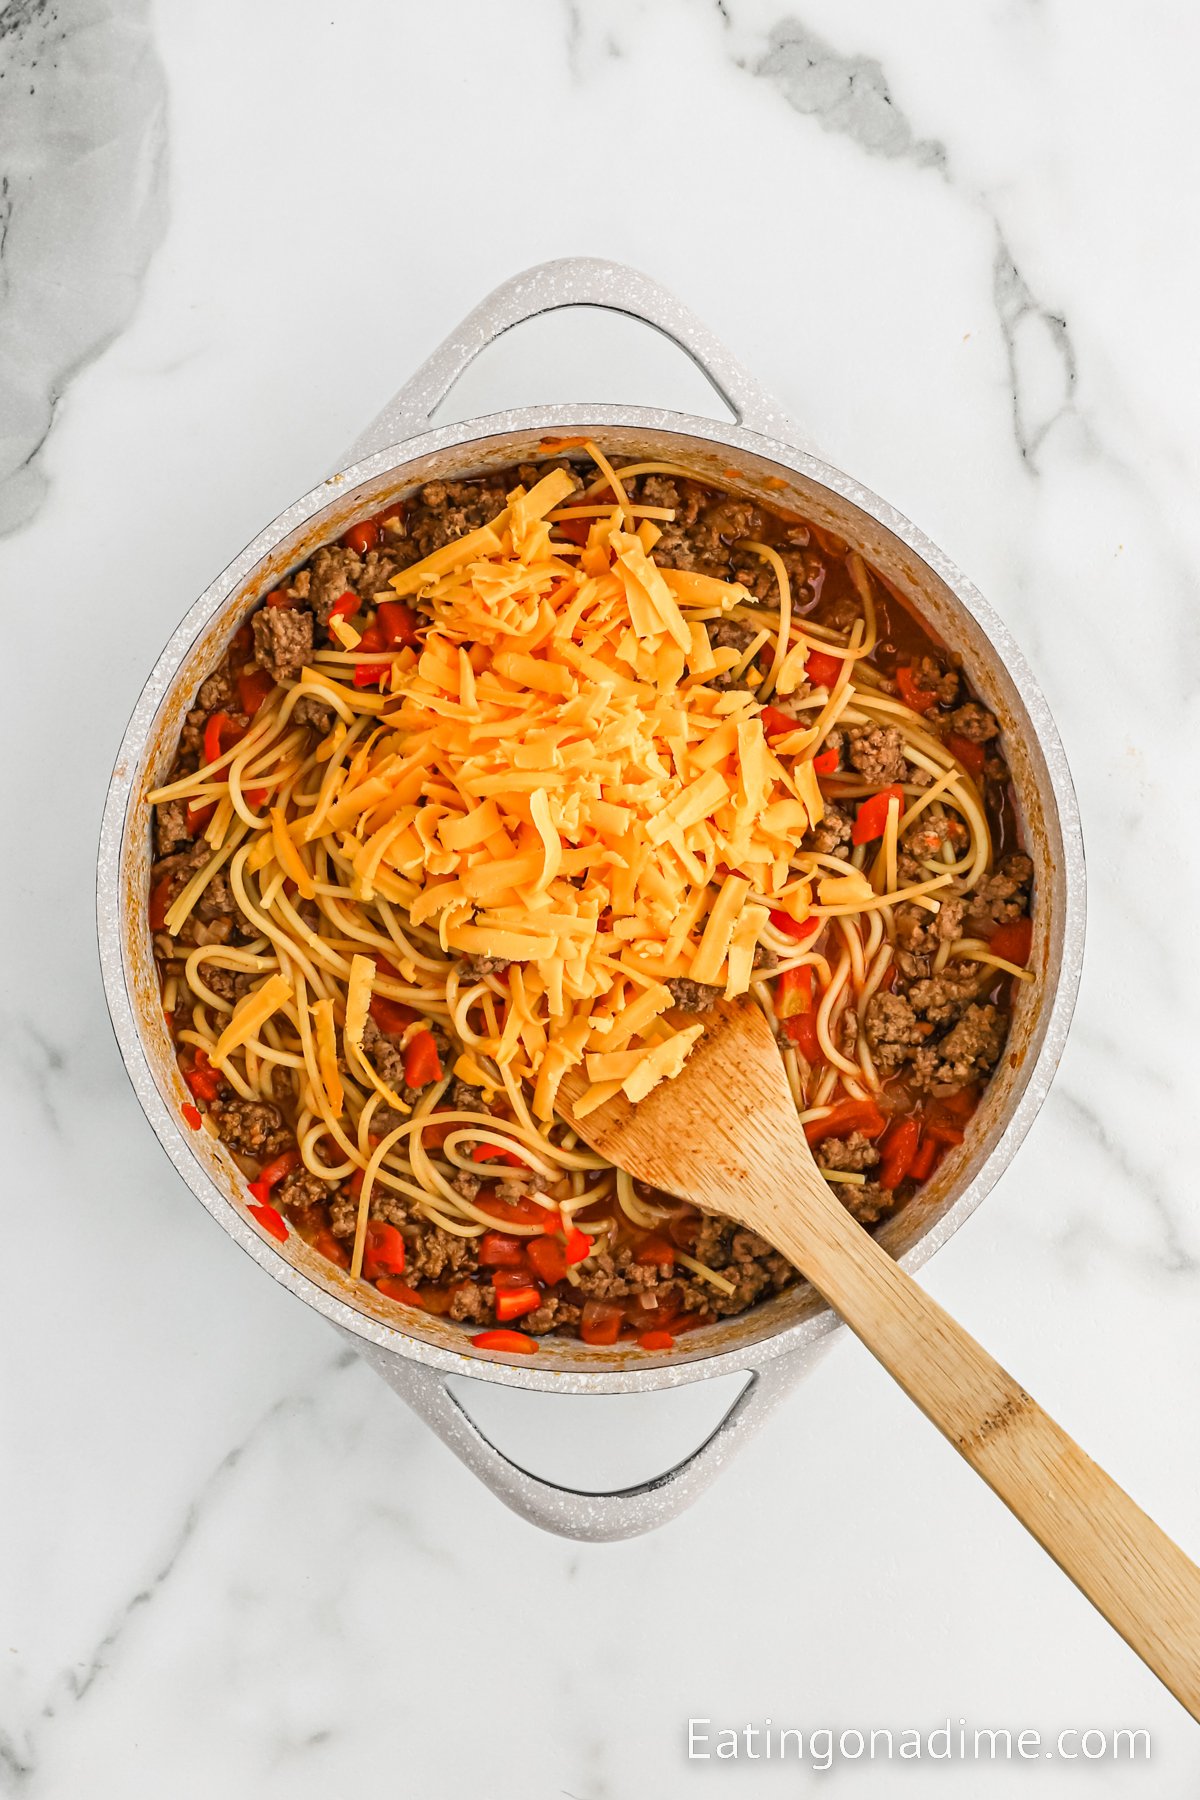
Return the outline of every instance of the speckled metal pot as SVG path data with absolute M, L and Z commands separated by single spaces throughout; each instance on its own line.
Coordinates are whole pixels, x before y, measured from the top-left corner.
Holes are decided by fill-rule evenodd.
M 979 1204 L 1014 1154 L 1045 1096 L 1064 1045 L 1076 993 L 1084 936 L 1084 863 L 1076 800 L 1059 737 L 1033 676 L 1003 623 L 935 546 L 882 500 L 814 455 L 775 403 L 691 314 L 659 286 L 630 269 L 585 258 L 541 265 L 503 285 L 471 314 L 361 436 L 343 467 L 272 522 L 194 604 L 162 652 L 136 705 L 117 758 L 104 815 L 98 866 L 98 928 L 105 989 L 120 1049 L 143 1109 L 176 1168 L 203 1205 L 262 1268 L 350 1337 L 357 1349 L 507 1504 L 546 1529 L 591 1540 L 634 1535 L 668 1519 L 688 1504 L 812 1364 L 839 1323 L 806 1286 L 693 1334 L 670 1356 L 548 1339 L 533 1359 L 478 1353 L 453 1323 L 394 1305 L 344 1276 L 293 1236 L 285 1247 L 260 1234 L 244 1210 L 244 1184 L 216 1139 L 183 1128 L 179 1111 L 187 1099 L 162 1016 L 144 902 L 150 858 L 148 791 L 166 775 L 183 718 L 203 678 L 261 593 L 355 520 L 431 479 L 475 473 L 535 456 L 556 439 L 591 435 L 611 456 L 637 452 L 679 461 L 748 495 L 793 508 L 838 533 L 881 570 L 963 657 L 982 696 L 1002 720 L 1022 823 L 1036 868 L 1036 983 L 1021 991 L 1006 1057 L 973 1123 L 969 1143 L 948 1157 L 925 1193 L 881 1231 L 881 1240 L 911 1271 L 925 1262 Z M 752 1377 L 714 1434 L 693 1455 L 655 1480 L 614 1494 L 580 1494 L 516 1469 L 478 1430 L 445 1385 L 447 1374 L 560 1393 L 612 1394 L 675 1386 L 738 1370 Z M 468 363 L 501 333 L 526 319 L 570 304 L 607 308 L 653 324 L 693 359 L 736 415 L 736 424 L 645 408 L 586 404 L 517 410 L 430 429 L 429 419 Z

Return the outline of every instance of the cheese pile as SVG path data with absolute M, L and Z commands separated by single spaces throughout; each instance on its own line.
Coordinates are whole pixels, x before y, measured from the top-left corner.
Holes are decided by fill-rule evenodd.
M 496 1029 L 481 1050 L 534 1085 L 534 1114 L 548 1121 L 564 1071 L 581 1063 L 591 1084 L 583 1111 L 621 1090 L 633 1101 L 680 1070 L 702 1027 L 669 1021 L 671 977 L 717 984 L 729 998 L 747 991 L 767 899 L 788 884 L 788 909 L 803 918 L 806 901 L 789 866 L 800 837 L 822 817 L 823 804 L 809 756 L 819 733 L 801 728 L 767 743 L 753 692 L 708 686 L 709 679 L 745 661 L 743 652 L 712 646 L 706 623 L 751 598 L 740 584 L 655 566 L 651 554 L 659 527 L 624 504 L 592 508 L 586 545 L 551 543 L 551 515 L 574 487 L 561 468 L 511 495 L 504 513 L 392 579 L 397 595 L 418 599 L 429 625 L 420 648 L 401 651 L 392 666 L 390 693 L 355 691 L 320 669 L 304 669 L 300 688 L 334 704 L 342 720 L 320 751 L 329 766 L 313 811 L 275 822 L 270 855 L 313 885 L 303 850 L 323 845 L 359 900 L 386 899 L 438 934 L 443 950 L 508 960 L 507 1004 L 491 1010 Z M 369 714 L 357 739 L 346 721 Z

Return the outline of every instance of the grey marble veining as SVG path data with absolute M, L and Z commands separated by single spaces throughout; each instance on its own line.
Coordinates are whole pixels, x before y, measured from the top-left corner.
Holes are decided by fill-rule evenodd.
M 128 325 L 165 222 L 165 83 L 151 35 L 148 0 L 9 0 L 0 10 L 0 535 L 30 521 L 44 496 L 46 480 L 42 452 L 62 401 L 74 378 Z

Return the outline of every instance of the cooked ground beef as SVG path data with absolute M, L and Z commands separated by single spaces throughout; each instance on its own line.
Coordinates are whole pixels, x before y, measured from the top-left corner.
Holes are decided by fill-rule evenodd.
M 396 1042 L 381 1031 L 373 1018 L 369 1015 L 364 1024 L 361 1046 L 363 1054 L 372 1064 L 384 1082 L 396 1092 L 400 1092 L 404 1083 L 404 1055 Z
M 907 1000 L 917 1017 L 935 1024 L 943 1024 L 958 1017 L 968 1003 L 978 992 L 980 981 L 980 965 L 964 960 L 949 961 L 941 974 L 914 981 L 907 991 Z
M 932 1027 L 918 1020 L 907 997 L 901 993 L 882 992 L 874 995 L 868 1004 L 864 1020 L 876 1067 L 883 1071 L 894 1069 L 909 1058 L 912 1051 L 923 1043 L 930 1033 Z
M 232 917 L 238 910 L 228 878 L 222 870 L 212 877 L 198 901 L 195 909 L 201 920 L 210 921 L 223 917 Z
M 923 655 L 911 666 L 914 683 L 920 689 L 934 694 L 940 706 L 945 707 L 953 706 L 960 692 L 961 682 L 958 671 L 953 668 L 948 668 L 940 661 L 928 655 Z
M 894 1196 L 880 1187 L 875 1181 L 862 1184 L 836 1183 L 835 1188 L 838 1198 L 846 1209 L 859 1223 L 869 1227 L 875 1224 L 895 1207 Z
M 941 1040 L 918 1051 L 913 1060 L 914 1074 L 921 1085 L 934 1088 L 948 1087 L 959 1088 L 981 1079 L 994 1067 L 1004 1043 L 1008 1022 L 992 1004 L 981 1005 L 971 1004 L 952 1028 Z
M 450 1105 L 457 1110 L 471 1111 L 486 1114 L 488 1109 L 484 1105 L 480 1089 L 460 1078 L 456 1077 L 451 1084 L 447 1097 Z
M 213 1102 L 209 1108 L 209 1115 L 214 1121 L 219 1135 L 229 1148 L 241 1154 L 266 1160 L 278 1155 L 294 1141 L 279 1109 L 274 1104 L 247 1101 L 235 1097 Z
M 485 478 L 477 481 L 438 481 L 427 484 L 421 491 L 419 502 L 409 507 L 406 517 L 406 531 L 420 559 L 449 542 L 489 522 L 507 503 L 507 487 L 502 479 Z
M 827 1168 L 839 1171 L 859 1172 L 877 1165 L 880 1160 L 880 1153 L 869 1139 L 860 1131 L 855 1131 L 846 1138 L 827 1137 L 819 1147 L 818 1160 Z
M 281 607 L 264 607 L 254 614 L 252 622 L 256 662 L 278 682 L 293 681 L 303 668 L 314 659 L 314 620 L 311 612 Z
M 193 835 L 186 825 L 186 809 L 183 802 L 177 800 L 160 803 L 155 810 L 155 849 L 160 858 L 169 855 L 180 846 L 191 841 Z
M 955 854 L 961 853 L 969 841 L 966 827 L 957 816 L 931 806 L 917 818 L 902 835 L 901 842 L 909 853 L 917 858 L 941 859 L 944 847 L 948 845 Z
M 847 733 L 847 751 L 850 764 L 865 780 L 873 784 L 886 785 L 902 782 L 906 778 L 907 764 L 903 750 L 903 739 L 897 727 L 851 726 Z
M 709 626 L 709 638 L 713 649 L 735 650 L 740 657 L 758 634 L 754 627 L 741 621 L 730 619 L 723 619 Z M 732 667 L 708 678 L 708 685 L 721 690 L 748 687 L 744 674 L 736 675 Z
M 226 968 L 212 962 L 205 961 L 200 964 L 200 977 L 213 993 L 235 1005 L 255 984 L 258 977 L 250 972 Z
M 333 606 L 348 592 L 359 594 L 358 584 L 363 566 L 359 558 L 342 545 L 331 545 L 318 550 L 312 559 L 305 594 L 321 628 L 326 628 Z
M 942 899 L 936 914 L 910 902 L 904 903 L 895 910 L 896 945 L 895 958 L 897 966 L 904 975 L 914 979 L 930 975 L 933 958 L 943 942 L 952 942 L 962 935 L 965 903 L 959 898 Z
M 695 1014 L 709 1011 L 724 991 L 719 987 L 683 978 L 669 978 L 665 984 L 670 990 L 675 1006 L 687 1012 Z
M 473 1202 L 477 1197 L 484 1183 L 483 1178 L 465 1170 L 459 1170 L 454 1173 L 450 1179 L 450 1186 L 464 1198 Z
M 237 695 L 233 675 L 229 668 L 223 667 L 206 678 L 200 687 L 197 697 L 197 709 L 207 717 L 216 710 L 232 711 L 236 705 Z
M 304 725 L 313 728 L 320 737 L 325 737 L 332 729 L 336 715 L 332 706 L 325 705 L 313 695 L 304 695 L 296 702 L 291 715 L 292 722 L 297 725 Z
M 490 975 L 502 973 L 510 967 L 510 961 L 506 958 L 469 954 L 461 957 L 459 978 L 471 984 L 480 981 Z
M 299 1168 L 286 1175 L 272 1195 L 275 1206 L 312 1207 L 323 1204 L 333 1191 L 332 1186 L 305 1168 Z
M 946 717 L 943 722 L 948 730 L 973 743 L 985 743 L 999 735 L 999 725 L 994 716 L 977 702 L 971 701 L 963 705 Z
M 828 856 L 843 857 L 851 846 L 853 822 L 849 814 L 836 805 L 827 804 L 821 822 L 806 834 L 802 844 L 805 850 Z
M 1021 852 L 1005 856 L 990 875 L 985 876 L 967 900 L 966 926 L 970 932 L 987 935 L 998 926 L 1024 916 L 1029 908 L 1029 894 L 1033 873 L 1032 861 Z

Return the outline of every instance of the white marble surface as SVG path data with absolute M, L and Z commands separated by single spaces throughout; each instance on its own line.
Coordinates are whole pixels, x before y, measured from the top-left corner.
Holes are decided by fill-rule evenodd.
M 0 9 L 0 520 L 0 575 L 14 644 L 7 671 L 2 1093 L 7 1135 L 0 1270 L 0 1791 L 38 1800 L 418 1794 L 444 1800 L 809 1791 L 821 1778 L 773 1763 L 688 1764 L 685 1720 L 929 1729 L 948 1717 L 990 1727 L 1148 1727 L 1152 1764 L 841 1766 L 839 1795 L 909 1792 L 1194 1795 L 1200 1774 L 1198 1731 L 853 1344 L 844 1342 L 690 1515 L 652 1539 L 591 1549 L 543 1537 L 502 1510 L 311 1314 L 258 1274 L 191 1201 L 142 1122 L 111 1042 L 96 969 L 91 912 L 94 844 L 111 754 L 149 664 L 186 605 L 267 518 L 314 481 L 436 339 L 494 283 L 539 258 L 581 251 L 640 264 L 689 300 L 839 462 L 896 502 L 972 573 L 1025 645 L 1060 722 L 1079 785 L 1092 870 L 1089 954 L 1073 1038 L 1050 1103 L 994 1196 L 928 1270 L 926 1281 L 1185 1545 L 1200 1552 L 1200 1229 L 1192 1167 L 1198 960 L 1182 946 L 1195 895 L 1199 393 L 1197 381 L 1194 80 L 1200 21 L 1170 1 L 1001 0 L 955 9 L 931 0 L 618 0 L 332 0 L 11 2 Z M 461 406 L 587 397 L 698 405 L 697 379 L 660 347 L 582 317 L 512 342 L 464 383 Z M 613 1424 L 617 1400 L 591 1404 L 584 1432 L 652 1457 L 674 1422 Z M 549 1471 L 571 1435 L 545 1412 L 508 1421 Z

